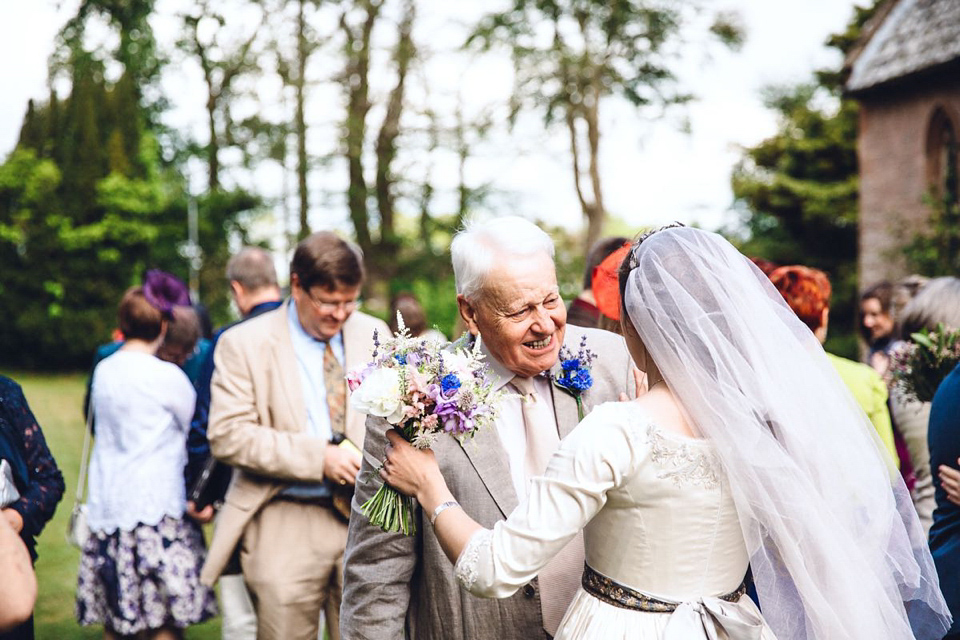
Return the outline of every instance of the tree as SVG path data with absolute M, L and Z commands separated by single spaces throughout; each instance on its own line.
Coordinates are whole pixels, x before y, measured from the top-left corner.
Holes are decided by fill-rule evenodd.
M 230 113 L 230 106 L 233 95 L 235 82 L 242 74 L 258 71 L 257 51 L 254 46 L 262 32 L 267 13 L 259 2 L 246 3 L 260 10 L 259 22 L 248 28 L 246 33 L 232 37 L 226 28 L 227 20 L 222 10 L 222 2 L 213 3 L 209 0 L 194 0 L 192 6 L 181 14 L 184 30 L 176 45 L 183 51 L 196 58 L 201 68 L 207 91 L 205 106 L 207 118 L 208 139 L 205 153 L 208 170 L 208 189 L 213 192 L 221 187 L 219 151 L 231 143 L 233 123 Z
M 743 228 L 727 231 L 740 238 L 738 244 L 746 254 L 766 258 L 781 264 L 802 264 L 824 270 L 830 275 L 834 288 L 828 350 L 856 358 L 855 326 L 858 195 L 858 169 L 856 149 L 858 106 L 854 101 L 843 96 L 843 70 L 826 69 L 816 73 L 817 82 L 791 87 L 766 89 L 765 103 L 779 114 L 780 122 L 777 134 L 746 150 L 731 178 L 736 204 L 742 213 Z M 829 37 L 828 45 L 846 53 L 856 42 L 862 26 L 875 10 L 858 8 L 844 33 Z
M 600 237 L 606 213 L 603 202 L 602 173 L 599 166 L 601 131 L 600 107 L 604 100 L 617 93 L 638 108 L 662 108 L 686 102 L 692 97 L 678 89 L 670 57 L 683 29 L 695 21 L 701 3 L 657 3 L 644 0 L 514 0 L 510 9 L 484 16 L 466 43 L 484 50 L 503 44 L 511 49 L 515 70 L 515 85 L 512 110 L 515 116 L 523 108 L 541 109 L 547 126 L 558 122 L 565 128 L 569 141 L 575 190 L 588 227 L 584 246 L 589 247 Z M 727 45 L 738 46 L 742 35 L 729 14 L 719 14 L 710 31 Z

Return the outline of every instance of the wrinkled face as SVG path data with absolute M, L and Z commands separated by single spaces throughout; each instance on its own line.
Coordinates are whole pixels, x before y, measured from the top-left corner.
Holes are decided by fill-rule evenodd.
M 476 300 L 470 302 L 458 295 L 461 313 L 471 332 L 479 335 L 492 356 L 516 375 L 529 377 L 549 369 L 556 363 L 565 332 L 566 310 L 559 295 L 554 263 L 546 253 L 527 257 L 503 259 L 486 277 L 484 286 Z
M 880 302 L 877 298 L 869 298 L 861 301 L 861 316 L 863 325 L 868 331 L 872 342 L 879 340 L 890 335 L 894 328 L 894 322 L 889 313 L 883 311 Z
M 339 286 L 333 289 L 327 289 L 315 286 L 308 291 L 300 287 L 296 274 L 291 276 L 291 293 L 296 304 L 297 315 L 301 325 L 307 333 L 319 340 L 325 341 L 335 336 L 358 305 L 357 301 L 360 293 L 360 287 Z

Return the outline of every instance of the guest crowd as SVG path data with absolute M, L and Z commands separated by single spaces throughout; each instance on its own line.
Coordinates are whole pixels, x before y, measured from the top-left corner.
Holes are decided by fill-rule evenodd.
M 227 264 L 226 282 L 241 319 L 215 331 L 182 282 L 166 272 L 151 271 L 118 302 L 119 339 L 97 350 L 84 406 L 94 436 L 86 487 L 87 523 L 91 532 L 80 553 L 75 612 L 80 625 L 102 625 L 105 638 L 181 639 L 186 628 L 220 614 L 224 640 L 282 640 L 414 638 L 553 638 L 580 585 L 584 559 L 582 536 L 571 541 L 539 574 L 503 601 L 476 598 L 460 588 L 443 542 L 429 532 L 447 506 L 419 515 L 418 535 L 406 538 L 366 526 L 359 512 L 390 444 L 380 424 L 351 408 L 345 373 L 369 361 L 380 337 L 392 335 L 399 314 L 410 333 L 446 343 L 447 337 L 431 327 L 417 298 L 405 292 L 392 299 L 390 325 L 359 310 L 365 273 L 360 250 L 331 232 L 318 232 L 300 241 L 291 259 L 289 296 L 282 294 L 271 254 L 257 247 L 242 248 Z M 510 390 L 489 449 L 436 445 L 446 483 L 480 526 L 491 527 L 511 514 L 579 418 L 541 375 L 559 363 L 551 339 L 576 347 L 585 339 L 598 354 L 585 408 L 644 394 L 651 384 L 633 365 L 621 333 L 621 265 L 632 250 L 628 237 L 605 238 L 588 251 L 582 291 L 566 309 L 556 288 L 552 241 L 531 223 L 511 217 L 500 235 L 468 229 L 457 236 L 452 250 L 463 326 L 480 340 L 499 384 Z M 874 284 L 860 295 L 859 322 L 866 347 L 862 363 L 827 354 L 828 361 L 875 431 L 875 438 L 905 483 L 937 568 L 940 588 L 954 617 L 960 616 L 960 399 L 960 369 L 947 376 L 931 403 L 907 399 L 892 382 L 891 352 L 920 329 L 960 328 L 960 278 L 912 278 Z M 64 480 L 18 383 L 0 377 L 0 640 L 33 638 L 35 540 L 63 497 Z M 828 275 L 814 268 L 755 261 L 756 267 L 822 345 L 829 329 L 831 285 Z M 507 262 L 493 263 L 481 245 L 495 236 Z M 549 425 L 547 441 L 530 428 L 534 419 Z M 945 638 L 960 639 L 960 623 L 955 622 Z M 202 530 L 208 522 L 214 528 L 208 549 Z

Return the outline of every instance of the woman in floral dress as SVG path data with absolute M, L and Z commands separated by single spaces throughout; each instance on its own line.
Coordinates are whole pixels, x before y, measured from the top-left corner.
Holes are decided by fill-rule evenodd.
M 180 367 L 154 357 L 165 333 L 171 306 L 152 295 L 150 301 L 139 286 L 125 293 L 119 308 L 120 326 L 127 340 L 118 352 L 99 363 L 94 371 L 91 407 L 96 417 L 97 432 L 90 465 L 88 491 L 89 524 L 92 534 L 83 549 L 78 579 L 77 618 L 82 625 L 104 624 L 104 637 L 109 640 L 143 634 L 152 640 L 180 639 L 184 627 L 216 615 L 214 592 L 198 583 L 205 550 L 201 531 L 184 518 L 185 502 L 183 470 L 186 459 L 185 440 L 194 408 L 195 391 Z

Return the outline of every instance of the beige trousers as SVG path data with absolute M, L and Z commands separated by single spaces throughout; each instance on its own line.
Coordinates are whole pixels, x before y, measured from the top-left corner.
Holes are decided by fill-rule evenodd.
M 330 640 L 339 640 L 339 615 L 343 583 L 343 557 L 347 536 L 347 526 L 328 508 L 281 500 L 275 500 L 262 508 L 244 530 L 240 555 L 241 567 L 256 610 L 258 621 L 257 640 L 317 640 L 320 613 L 324 611 Z

